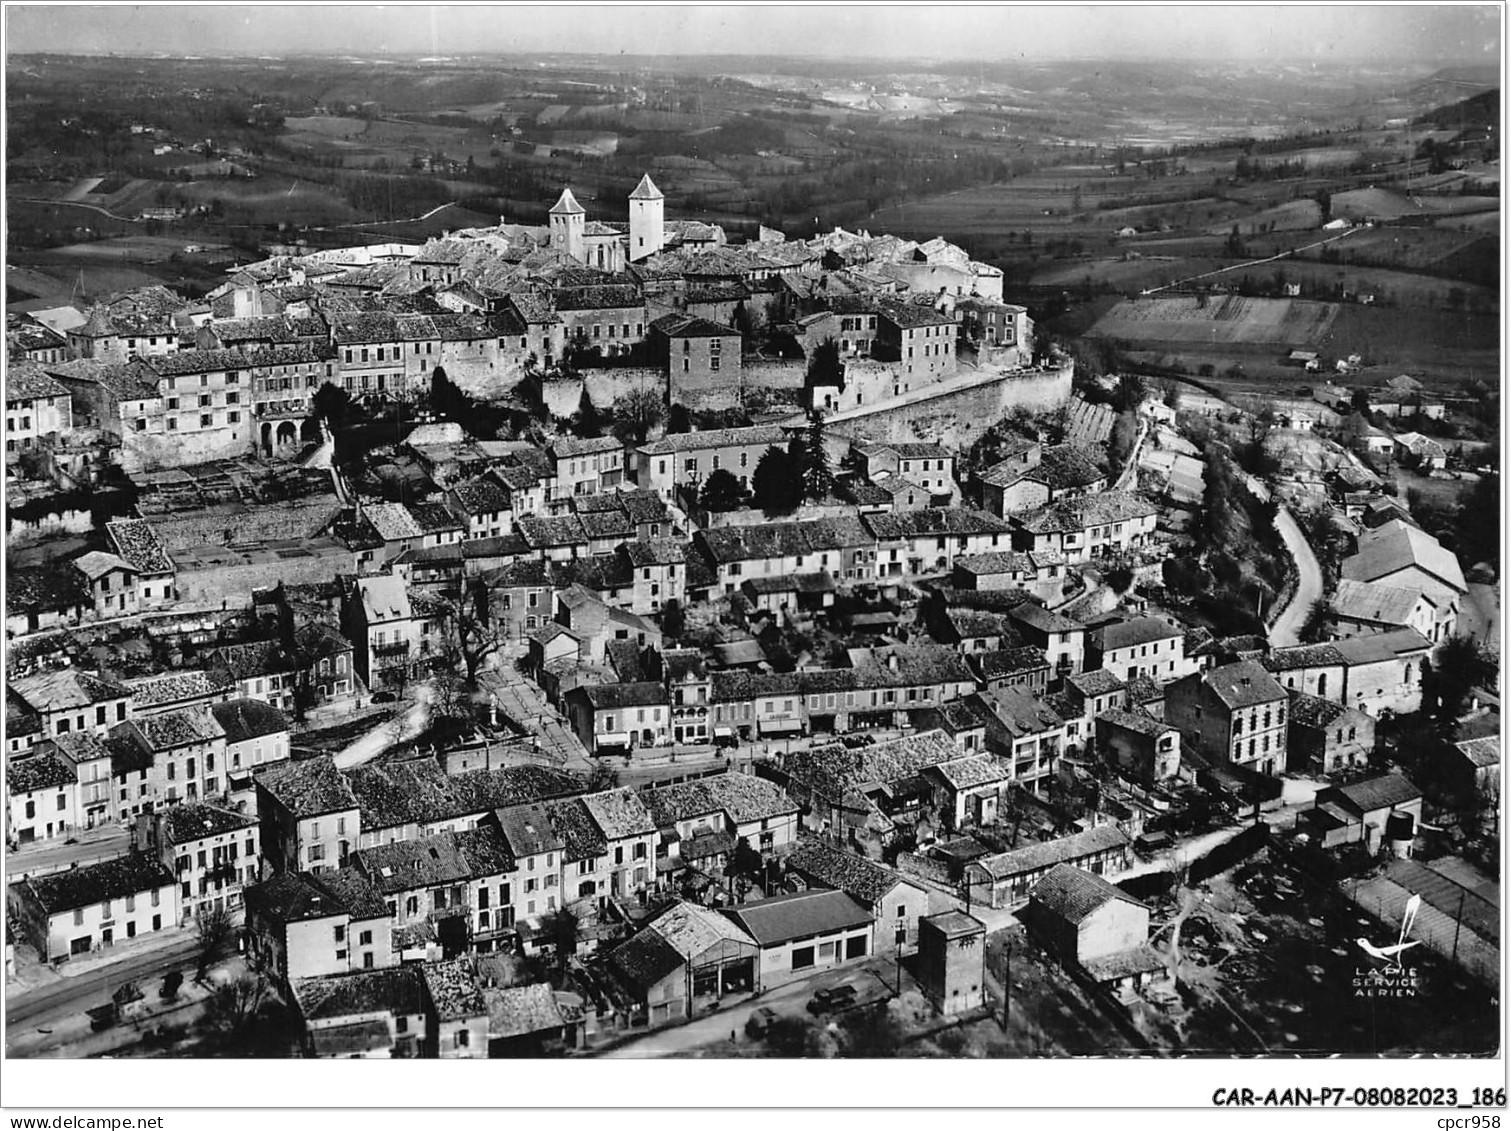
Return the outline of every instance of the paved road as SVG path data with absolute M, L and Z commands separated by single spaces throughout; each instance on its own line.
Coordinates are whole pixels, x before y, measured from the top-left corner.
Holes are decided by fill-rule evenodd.
M 1282 505 L 1277 512 L 1276 526 L 1297 567 L 1298 583 L 1291 600 L 1271 626 L 1269 636 L 1271 646 L 1278 647 L 1300 643 L 1300 636 L 1313 606 L 1324 594 L 1323 577 L 1320 565 L 1313 551 L 1289 510 Z
M 7 877 L 12 880 L 25 876 L 37 876 L 67 869 L 75 862 L 81 865 L 93 863 L 125 854 L 130 847 L 130 833 L 126 827 L 113 825 L 92 829 L 78 830 L 73 833 L 76 843 L 69 844 L 62 838 L 22 846 L 8 853 L 6 861 Z
M 1269 631 L 1269 641 L 1272 647 L 1290 646 L 1300 642 L 1300 635 L 1312 607 L 1324 592 L 1322 571 L 1318 560 L 1290 511 L 1283 504 L 1278 507 L 1275 525 L 1297 569 L 1298 583 L 1290 601 L 1271 624 Z M 1271 494 L 1269 486 L 1257 477 L 1245 474 L 1245 479 L 1251 491 L 1262 500 L 1269 501 Z
M 190 966 L 197 960 L 198 942 L 193 931 L 186 931 L 184 939 L 114 962 L 108 963 L 72 977 L 64 977 L 53 983 L 15 996 L 6 995 L 6 1019 L 8 1027 L 40 1024 L 49 1017 L 74 1013 L 106 1003 L 116 988 L 126 981 L 144 982 L 160 978 L 171 970 Z
M 414 684 L 415 701 L 403 714 L 402 729 L 396 733 L 393 718 L 384 722 L 334 755 L 334 764 L 339 769 L 347 769 L 364 764 L 395 743 L 412 739 L 421 733 L 428 724 L 430 711 L 429 699 L 430 691 L 428 684 Z
M 581 743 L 559 714 L 546 700 L 543 692 L 520 674 L 508 659 L 503 659 L 504 667 L 479 672 L 479 687 L 485 699 L 488 694 L 496 695 L 499 711 L 526 727 L 537 739 L 542 755 L 564 769 L 589 773 L 593 764 Z

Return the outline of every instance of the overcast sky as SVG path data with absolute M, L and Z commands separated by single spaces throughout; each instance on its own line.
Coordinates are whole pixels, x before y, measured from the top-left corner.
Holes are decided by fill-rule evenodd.
M 6 5 L 6 52 L 224 54 L 542 52 L 654 54 L 752 54 L 1009 59 L 1081 58 L 1236 59 L 1260 61 L 1405 59 L 1499 62 L 1500 10 L 1499 5 L 1245 5 L 1210 3 L 1197 6 L 812 5 L 803 7 L 717 4 L 664 6 L 350 5 L 86 6 Z

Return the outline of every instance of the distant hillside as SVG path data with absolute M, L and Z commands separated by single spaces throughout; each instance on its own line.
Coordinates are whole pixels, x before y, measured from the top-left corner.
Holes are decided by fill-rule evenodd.
M 1464 129 L 1489 126 L 1498 128 L 1500 124 L 1499 107 L 1499 88 L 1489 90 L 1449 105 L 1438 108 L 1417 118 L 1413 124 L 1435 127 L 1441 129 Z

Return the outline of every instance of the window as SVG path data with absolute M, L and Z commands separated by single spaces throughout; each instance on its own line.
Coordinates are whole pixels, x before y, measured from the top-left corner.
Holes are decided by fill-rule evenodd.
M 77 926 L 83 925 L 84 919 L 83 908 L 76 908 L 74 911 L 74 925 Z
M 454 1038 L 454 1047 L 461 1048 L 468 1047 L 470 1039 L 470 1033 L 468 1029 L 463 1028 L 456 1031 Z
M 34 800 L 28 800 L 25 805 L 26 813 L 26 817 L 29 819 L 35 818 L 36 814 L 36 804 Z
M 813 945 L 808 947 L 795 948 L 792 952 L 792 960 L 791 969 L 796 970 L 810 968 L 815 964 L 815 953 Z
M 848 938 L 845 945 L 845 958 L 850 959 L 864 957 L 867 953 L 867 940 L 865 935 Z

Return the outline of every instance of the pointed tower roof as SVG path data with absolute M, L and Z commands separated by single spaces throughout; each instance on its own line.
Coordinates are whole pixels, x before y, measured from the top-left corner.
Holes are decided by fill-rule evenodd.
M 645 174 L 634 191 L 629 196 L 629 200 L 657 200 L 664 199 L 664 195 L 653 183 L 648 174 Z
M 585 214 L 585 210 L 579 205 L 569 188 L 565 188 L 559 200 L 549 211 L 550 215 L 569 214 Z

